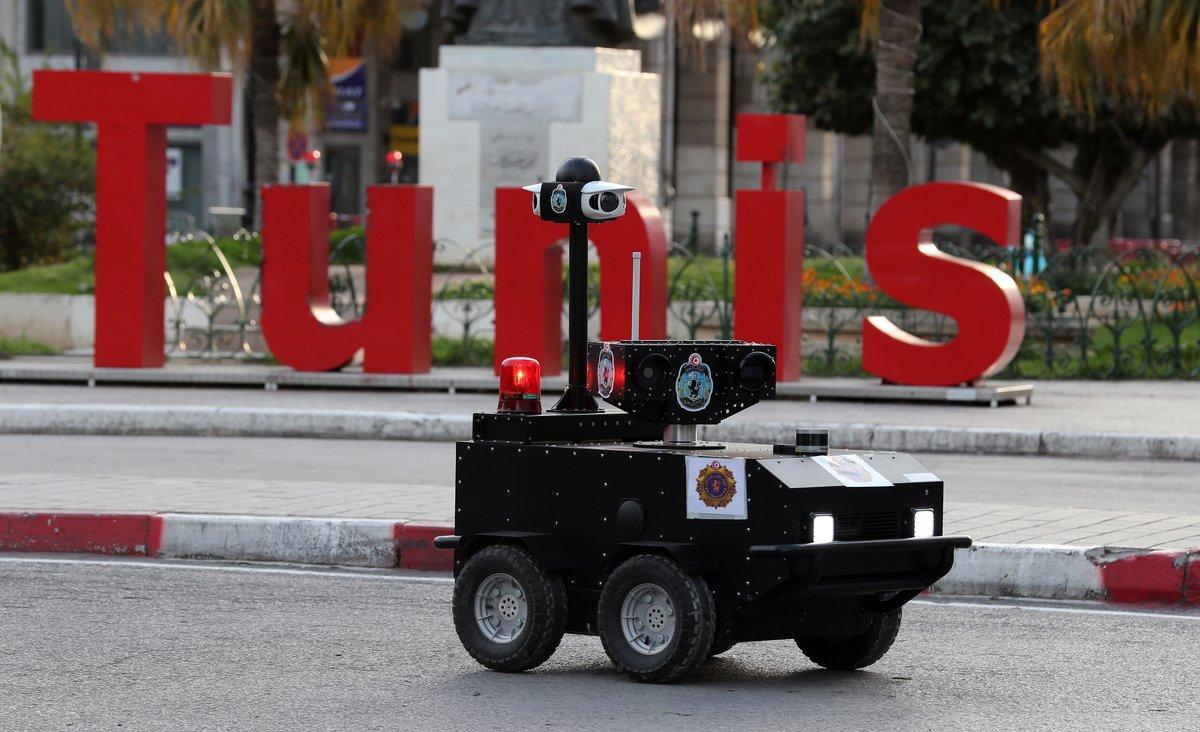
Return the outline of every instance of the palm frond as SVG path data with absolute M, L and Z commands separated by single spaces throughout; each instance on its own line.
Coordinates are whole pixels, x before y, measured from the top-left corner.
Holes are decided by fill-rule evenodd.
M 220 68 L 223 52 L 227 52 L 235 63 L 243 62 L 249 54 L 250 37 L 254 16 L 254 10 L 251 0 L 176 0 L 169 4 L 168 27 L 186 53 L 202 66 L 211 69 Z
M 160 29 L 164 13 L 170 4 L 169 0 L 66 0 L 65 6 L 72 21 L 74 32 L 81 42 L 97 53 L 103 53 L 121 31 L 133 31 L 139 29 Z
M 1117 106 L 1152 117 L 1168 114 L 1180 104 L 1193 105 L 1200 93 L 1200 0 L 1058 0 L 1040 26 L 1043 73 L 1066 101 L 1093 115 L 1103 99 L 1111 98 Z
M 281 45 L 281 73 L 278 90 L 284 116 L 294 125 L 303 126 L 310 111 L 319 122 L 323 116 L 324 102 L 331 96 L 332 88 L 329 73 L 328 37 L 311 13 L 300 12 L 305 3 L 299 2 L 298 11 L 286 20 L 282 28 Z

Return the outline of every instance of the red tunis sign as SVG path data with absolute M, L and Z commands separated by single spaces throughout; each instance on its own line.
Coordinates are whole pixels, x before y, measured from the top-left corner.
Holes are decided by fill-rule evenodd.
M 166 74 L 35 70 L 32 115 L 40 120 L 98 124 L 95 365 L 106 367 L 157 367 L 164 363 L 163 292 L 167 125 L 229 124 L 233 82 L 227 74 Z M 433 190 L 418 186 L 370 186 L 368 192 L 366 279 L 371 302 L 361 321 L 342 321 L 330 309 L 327 276 L 329 187 L 319 184 L 264 187 L 263 333 L 278 361 L 301 371 L 340 369 L 362 348 L 365 372 L 412 373 L 430 369 Z M 946 314 L 957 322 L 957 335 L 946 344 L 927 341 L 905 332 L 883 315 L 864 321 L 863 368 L 890 383 L 953 386 L 998 372 L 1013 358 L 1024 334 L 1024 307 L 1014 280 L 996 268 L 941 253 L 931 240 L 934 226 L 958 224 L 1008 247 L 1018 243 L 1021 197 L 1002 188 L 974 183 L 931 183 L 906 189 L 885 202 L 867 229 L 866 261 L 878 287 L 905 305 Z M 776 190 L 777 166 L 803 160 L 804 118 L 793 115 L 753 115 L 740 117 L 739 158 L 763 163 L 762 188 L 738 192 L 734 336 L 778 344 L 780 379 L 799 378 L 804 218 L 802 191 Z M 530 213 L 528 194 L 520 189 L 496 190 L 496 364 L 509 356 L 536 356 L 548 375 L 560 371 L 562 302 L 561 244 L 566 228 L 541 221 Z M 632 253 L 641 252 L 643 286 L 639 326 L 643 339 L 667 337 L 667 240 L 660 212 L 648 199 L 633 193 L 626 216 L 591 232 L 600 257 L 600 337 L 610 341 L 630 336 Z

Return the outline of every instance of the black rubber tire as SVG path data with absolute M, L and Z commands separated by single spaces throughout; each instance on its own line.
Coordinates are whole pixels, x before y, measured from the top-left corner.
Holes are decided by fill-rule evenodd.
M 479 663 L 489 669 L 502 672 L 520 672 L 534 668 L 549 659 L 558 646 L 565 631 L 567 612 L 566 591 L 560 576 L 545 572 L 526 550 L 506 545 L 494 545 L 481 550 L 470 558 L 456 579 L 452 603 L 455 628 L 464 648 Z M 474 612 L 474 593 L 485 579 L 499 571 L 511 575 L 527 594 L 529 620 L 522 633 L 510 643 L 498 643 L 486 637 L 477 624 Z
M 715 628 L 715 611 L 712 595 L 705 580 L 701 576 L 688 574 L 674 560 L 656 555 L 643 554 L 628 559 L 614 570 L 602 587 L 597 608 L 598 630 L 604 649 L 616 667 L 631 678 L 640 682 L 659 683 L 672 681 L 691 671 L 706 658 L 711 647 Z M 676 635 L 662 652 L 652 655 L 643 655 L 630 646 L 623 635 L 620 616 L 622 604 L 627 594 L 638 585 L 647 582 L 657 584 L 669 595 L 676 612 Z
M 796 643 L 805 656 L 815 663 L 827 669 L 844 671 L 860 669 L 873 664 L 884 656 L 893 644 L 901 625 L 902 611 L 898 609 L 888 613 L 874 615 L 870 621 L 870 628 L 865 634 L 834 638 L 797 638 Z
M 716 657 L 730 650 L 737 645 L 737 641 L 727 637 L 723 639 L 715 639 L 708 653 L 708 657 Z

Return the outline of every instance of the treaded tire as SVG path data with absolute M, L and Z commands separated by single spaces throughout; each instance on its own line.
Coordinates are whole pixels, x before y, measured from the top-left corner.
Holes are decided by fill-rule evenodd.
M 796 643 L 805 656 L 815 663 L 830 670 L 841 670 L 845 671 L 863 668 L 874 663 L 884 656 L 893 644 L 900 627 L 902 615 L 902 610 L 898 609 L 886 614 L 877 615 L 872 619 L 870 629 L 865 634 L 838 638 L 797 638 Z
M 566 592 L 561 577 L 545 572 L 526 550 L 506 545 L 494 545 L 481 550 L 470 558 L 456 579 L 452 603 L 455 628 L 464 648 L 479 663 L 489 669 L 502 672 L 520 672 L 534 668 L 549 659 L 558 646 L 565 631 L 567 612 Z M 499 643 L 487 637 L 477 623 L 474 610 L 476 591 L 485 580 L 496 573 L 508 574 L 519 583 L 525 594 L 528 610 L 528 621 L 518 636 L 508 643 Z
M 715 639 L 707 655 L 709 658 L 718 656 L 730 650 L 737 645 L 737 641 L 730 638 L 726 638 L 724 639 Z
M 644 554 L 632 557 L 616 568 L 602 586 L 597 608 L 598 630 L 605 651 L 616 667 L 628 676 L 640 682 L 660 683 L 672 681 L 689 672 L 705 659 L 712 645 L 715 623 L 715 611 L 712 595 L 705 580 L 701 576 L 688 574 L 673 560 L 655 555 Z M 653 655 L 645 655 L 636 650 L 626 639 L 622 629 L 622 605 L 629 592 L 643 583 L 652 583 L 662 588 L 669 597 L 674 609 L 675 634 L 663 650 Z

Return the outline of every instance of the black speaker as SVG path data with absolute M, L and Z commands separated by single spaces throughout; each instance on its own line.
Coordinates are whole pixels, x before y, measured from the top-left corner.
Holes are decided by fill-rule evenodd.
M 769 385 L 774 383 L 775 375 L 775 362 L 769 354 L 761 351 L 754 351 L 743 358 L 739 367 L 739 376 L 740 386 L 744 389 L 754 392 L 763 390 Z
M 661 387 L 667 380 L 671 367 L 671 362 L 665 355 L 656 353 L 645 356 L 638 365 L 634 377 L 634 382 L 637 388 L 642 391 L 650 391 Z

